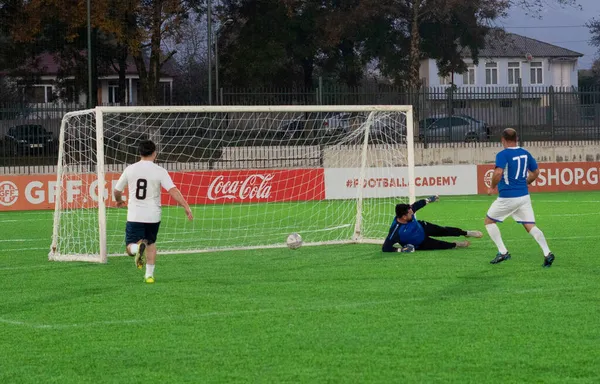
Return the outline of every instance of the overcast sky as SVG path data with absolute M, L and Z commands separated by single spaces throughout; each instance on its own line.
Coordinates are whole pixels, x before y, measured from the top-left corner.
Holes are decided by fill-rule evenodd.
M 515 33 L 533 38 L 569 49 L 584 54 L 579 63 L 579 67 L 583 69 L 590 68 L 593 61 L 597 54 L 597 49 L 589 44 L 590 35 L 588 29 L 583 25 L 594 16 L 600 18 L 600 0 L 577 0 L 584 10 L 575 9 L 571 7 L 561 7 L 554 5 L 548 5 L 542 14 L 540 19 L 529 17 L 522 10 L 514 9 L 506 19 L 501 20 L 500 24 L 509 32 Z M 552 4 L 551 0 L 546 1 Z

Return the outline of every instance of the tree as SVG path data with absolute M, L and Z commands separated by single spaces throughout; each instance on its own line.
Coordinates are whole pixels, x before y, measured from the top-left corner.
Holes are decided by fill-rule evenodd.
M 408 61 L 406 71 L 407 86 L 412 89 L 418 89 L 421 84 L 419 73 L 421 60 L 425 58 L 435 59 L 442 75 L 455 71 L 462 72 L 466 67 L 464 61 L 464 53 L 468 52 L 473 60 L 477 62 L 480 49 L 484 47 L 485 37 L 489 30 L 489 24 L 506 10 L 506 1 L 499 0 L 397 0 L 395 16 L 391 26 L 398 36 L 396 38 L 399 42 L 399 51 L 408 52 Z M 389 54 L 382 59 L 389 61 L 391 58 Z
M 97 50 L 92 52 L 94 70 L 100 72 L 109 70 L 108 64 L 119 72 L 121 94 L 119 99 L 124 100 L 125 80 L 128 54 L 132 56 L 140 78 L 141 91 L 141 103 L 152 105 L 158 102 L 159 83 L 162 66 L 175 52 L 162 52 L 162 43 L 165 38 L 181 39 L 181 26 L 191 10 L 199 8 L 200 0 L 95 0 L 92 4 L 93 47 Z M 41 46 L 50 51 L 64 53 L 67 47 L 76 47 L 80 50 L 84 49 L 86 18 L 86 2 L 82 0 L 30 0 L 24 3 L 23 8 L 11 24 L 11 34 L 18 42 Z M 66 57 L 67 62 L 75 59 Z
M 220 20 L 233 19 L 233 23 L 219 33 L 219 44 L 221 71 L 224 85 L 243 87 L 259 87 L 268 84 L 272 86 L 285 86 L 298 85 L 302 83 L 302 69 L 297 60 L 299 50 L 309 50 L 310 45 L 307 39 L 314 37 L 314 32 L 301 33 L 297 29 L 304 27 L 297 16 L 303 13 L 299 10 L 289 10 L 285 3 L 278 0 L 225 0 L 222 7 L 215 12 Z M 307 52 L 304 56 L 309 60 L 314 59 L 315 52 Z
M 582 9 L 577 0 L 505 0 L 507 3 L 509 8 L 519 8 L 525 11 L 529 15 L 535 17 L 541 17 L 544 9 L 549 6 L 553 3 L 561 7 L 572 7 Z
M 393 12 L 393 2 L 389 0 L 355 0 L 349 1 L 331 0 L 326 3 L 323 27 L 324 33 L 324 38 L 321 42 L 321 56 L 319 63 L 324 71 L 333 75 L 343 83 L 351 87 L 358 86 L 363 78 L 367 65 L 372 58 L 378 57 L 378 53 L 373 50 L 374 55 L 369 55 L 367 47 L 370 41 L 376 40 L 383 36 L 377 36 L 381 26 L 389 22 L 385 17 Z
M 225 0 L 218 17 L 222 20 L 231 18 L 236 21 L 224 32 L 219 34 L 219 47 L 224 42 L 224 49 L 220 49 L 223 67 L 228 85 L 249 86 L 268 84 L 278 86 L 302 86 L 307 88 L 314 86 L 314 74 L 316 70 L 322 75 L 355 87 L 361 79 L 367 62 L 364 52 L 364 39 L 372 35 L 369 31 L 376 27 L 378 19 L 384 8 L 382 4 L 390 3 L 390 0 L 325 0 Z
M 174 81 L 174 102 L 177 104 L 209 104 L 206 96 L 207 85 L 206 38 L 206 25 L 195 20 L 186 20 L 182 30 L 185 39 L 178 43 L 174 41 L 172 50 L 177 52 L 173 59 L 176 59 L 178 75 Z
M 586 25 L 588 27 L 591 36 L 590 43 L 592 45 L 598 49 L 598 54 L 600 54 L 600 19 L 598 18 L 594 18 L 589 21 Z

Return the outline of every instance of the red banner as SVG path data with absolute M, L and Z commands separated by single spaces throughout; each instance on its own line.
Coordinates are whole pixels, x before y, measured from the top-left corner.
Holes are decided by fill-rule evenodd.
M 319 200 L 325 199 L 325 186 L 323 169 L 299 169 L 297 170 L 258 170 L 175 172 L 170 173 L 176 185 L 190 204 L 248 203 Z M 0 176 L 0 211 L 33 210 L 43 210 L 54 209 L 56 197 L 56 175 L 30 175 L 26 176 Z M 96 174 L 80 174 L 67 176 L 63 183 L 63 209 L 76 208 L 90 208 L 98 205 L 98 186 Z M 108 206 L 114 206 L 113 190 L 120 174 L 109 172 L 106 176 L 106 186 L 103 192 Z M 167 192 L 163 192 L 162 201 L 163 205 L 176 205 Z
M 538 163 L 540 174 L 538 178 L 529 188 L 529 192 L 549 192 L 572 191 L 591 191 L 600 190 L 600 162 L 566 162 L 564 163 Z M 494 164 L 477 166 L 478 194 L 486 194 L 491 184 L 491 179 L 494 169 Z
M 293 170 L 254 170 L 181 172 L 171 174 L 173 180 L 187 200 L 189 204 L 255 203 L 260 202 L 273 202 L 323 200 L 325 196 L 325 186 L 323 169 L 297 169 Z M 174 204 L 168 196 L 162 201 L 166 204 Z
M 38 175 L 16 176 L 0 176 L 0 211 L 33 210 L 43 210 L 54 209 L 56 198 L 56 175 Z M 98 196 L 98 182 L 95 174 L 78 174 L 65 177 L 62 189 L 64 209 L 75 208 L 89 208 L 97 206 Z M 104 198 L 107 199 L 110 195 L 113 202 L 112 191 L 120 174 L 111 173 L 106 175 L 106 181 L 110 188 L 104 188 Z

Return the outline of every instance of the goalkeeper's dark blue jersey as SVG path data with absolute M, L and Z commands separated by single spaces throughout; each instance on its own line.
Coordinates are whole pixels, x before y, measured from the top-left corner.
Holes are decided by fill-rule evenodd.
M 417 219 L 414 213 L 412 220 L 404 224 L 397 221 L 395 216 L 393 222 L 390 227 L 388 235 L 385 240 L 382 249 L 385 252 L 389 252 L 394 250 L 393 244 L 400 243 L 402 246 L 410 244 L 417 248 L 425 239 L 426 235 L 424 229 Z M 411 205 L 413 212 L 415 212 L 426 205 L 426 200 L 420 200 Z
M 504 198 L 513 198 L 528 195 L 527 176 L 528 172 L 532 172 L 538 169 L 537 162 L 528 151 L 520 147 L 509 147 L 499 152 L 496 156 L 495 167 L 503 169 L 503 175 L 498 185 L 499 197 Z

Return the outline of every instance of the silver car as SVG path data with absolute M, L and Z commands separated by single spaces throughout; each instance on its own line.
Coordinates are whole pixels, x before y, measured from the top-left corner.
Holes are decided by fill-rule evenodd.
M 421 141 L 434 142 L 476 142 L 489 140 L 490 128 L 486 123 L 466 115 L 455 115 L 453 116 L 439 116 L 425 119 L 420 121 L 419 128 L 420 129 L 419 138 Z
M 350 130 L 352 118 L 352 114 L 344 112 L 335 112 L 333 113 L 326 113 L 323 119 L 322 127 L 326 135 L 341 134 L 348 133 Z

